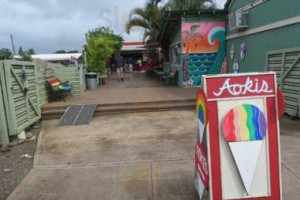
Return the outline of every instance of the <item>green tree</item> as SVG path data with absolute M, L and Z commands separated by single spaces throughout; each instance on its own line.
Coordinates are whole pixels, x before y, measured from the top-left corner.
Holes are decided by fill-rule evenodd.
M 13 59 L 13 55 L 11 51 L 10 50 L 6 48 L 2 48 L 1 50 L 0 48 L 0 60 L 11 59 Z
M 208 0 L 170 0 L 166 3 L 165 7 L 169 8 L 168 9 L 168 10 L 175 11 L 194 10 L 199 10 L 203 8 L 203 3 Z
M 65 54 L 67 52 L 64 50 L 59 50 L 55 52 L 53 53 L 55 54 Z
M 22 55 L 23 53 L 22 47 L 20 46 L 19 48 L 18 55 Z
M 107 65 L 107 61 L 111 56 L 111 55 L 119 51 L 121 51 L 120 50 L 122 46 L 123 38 L 119 35 L 114 34 L 114 32 L 108 28 L 102 27 L 101 28 L 97 28 L 89 31 L 86 33 L 86 42 L 85 49 L 87 53 L 87 70 L 93 72 L 98 72 L 102 73 L 106 71 L 107 68 L 106 63 Z
M 22 53 L 21 58 L 22 61 L 32 61 L 31 54 L 30 55 L 29 51 L 26 51 Z
M 125 28 L 127 33 L 129 34 L 131 29 L 135 27 L 139 27 L 145 30 L 144 34 L 143 39 L 146 43 L 157 41 L 159 36 L 162 31 L 164 23 L 164 11 L 172 11 L 195 10 L 200 10 L 203 6 L 203 2 L 206 0 L 169 0 L 166 4 L 162 5 L 163 0 L 148 0 L 147 4 L 142 8 L 136 8 L 131 11 L 129 20 L 127 23 Z
M 72 50 L 70 51 L 65 52 L 67 53 L 78 53 L 78 51 L 76 50 Z
M 29 54 L 32 55 L 36 54 L 34 50 L 34 48 L 33 50 L 32 48 L 28 50 Z

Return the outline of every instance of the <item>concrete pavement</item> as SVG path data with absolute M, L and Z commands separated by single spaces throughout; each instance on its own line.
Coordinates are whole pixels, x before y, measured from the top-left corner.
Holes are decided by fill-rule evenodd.
M 64 127 L 56 127 L 57 120 L 43 121 L 44 125 L 36 154 L 34 168 L 8 198 L 8 200 L 68 199 L 72 200 L 87 199 L 104 199 L 111 200 L 120 199 L 124 200 L 141 199 L 149 200 L 156 199 L 166 200 L 197 199 L 197 194 L 193 184 L 194 166 L 193 162 L 194 152 L 194 147 L 197 125 L 193 111 L 170 111 L 168 112 L 125 114 L 126 115 L 94 117 L 89 126 Z M 293 200 L 298 199 L 300 192 L 300 149 L 299 145 L 300 139 L 300 122 L 284 118 L 281 124 L 282 170 L 283 184 L 283 200 Z

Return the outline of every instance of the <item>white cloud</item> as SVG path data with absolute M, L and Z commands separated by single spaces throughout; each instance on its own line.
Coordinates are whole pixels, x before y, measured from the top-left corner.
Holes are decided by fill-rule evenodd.
M 0 0 L 0 47 L 11 48 L 9 35 L 13 34 L 15 39 L 16 49 L 21 45 L 23 49 L 34 48 L 39 53 L 50 53 L 60 49 L 71 50 L 76 49 L 81 50 L 85 40 L 85 33 L 90 29 L 101 26 L 108 26 L 113 29 L 116 33 L 124 35 L 125 39 L 130 40 L 135 40 L 140 39 L 140 32 L 133 31 L 129 36 L 124 31 L 125 24 L 128 18 L 128 14 L 132 9 L 143 5 L 146 0 L 131 0 L 130 2 L 118 0 L 87 0 L 83 1 L 79 0 L 25 0 Z
M 108 26 L 113 29 L 116 33 L 123 35 L 125 40 L 141 40 L 143 31 L 140 29 L 133 30 L 129 35 L 125 33 L 124 28 L 129 16 L 129 12 L 134 8 L 143 6 L 146 0 L 57 0 L 0 0 L 0 48 L 11 48 L 10 39 L 9 35 L 13 33 L 17 50 L 21 45 L 23 49 L 34 48 L 39 53 L 50 53 L 60 49 L 69 50 L 81 50 L 85 40 L 85 33 L 90 29 L 101 26 Z M 218 0 L 222 4 L 226 0 Z

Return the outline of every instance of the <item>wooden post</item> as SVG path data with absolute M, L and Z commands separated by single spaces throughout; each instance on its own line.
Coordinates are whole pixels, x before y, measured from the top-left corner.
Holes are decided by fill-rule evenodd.
M 7 126 L 7 119 L 5 115 L 4 106 L 3 93 L 2 95 L 3 90 L 2 89 L 3 86 L 0 80 L 0 119 L 1 117 L 0 124 L 0 135 L 2 143 L 2 146 L 6 147 L 9 143 L 8 131 Z M 3 68 L 3 62 L 0 61 L 0 73 L 2 73 L 1 69 Z M 1 80 L 1 76 L 0 78 Z

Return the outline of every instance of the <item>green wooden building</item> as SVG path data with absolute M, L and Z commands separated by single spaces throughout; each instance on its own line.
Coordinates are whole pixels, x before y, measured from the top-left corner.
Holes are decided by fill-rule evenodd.
M 226 27 L 226 43 L 228 66 L 228 71 L 233 72 L 234 63 L 239 64 L 238 72 L 251 72 L 276 71 L 278 82 L 286 97 L 286 113 L 295 116 L 300 116 L 299 107 L 300 109 L 300 18 L 300 1 L 296 0 L 229 0 L 224 7 L 228 11 Z
M 213 74 L 220 73 L 222 63 L 225 56 L 225 12 L 220 10 L 216 11 L 173 11 L 165 12 L 165 24 L 160 38 L 160 42 L 165 63 L 164 70 L 167 73 L 171 71 L 176 72 L 176 81 L 178 86 L 182 87 L 186 86 L 197 87 L 201 85 L 201 76 L 204 74 Z

